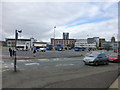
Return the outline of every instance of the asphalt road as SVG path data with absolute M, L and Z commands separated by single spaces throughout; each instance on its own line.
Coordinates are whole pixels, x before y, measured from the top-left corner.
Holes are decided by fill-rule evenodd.
M 42 59 L 24 60 L 18 60 L 17 63 L 17 69 L 18 69 L 16 73 L 13 71 L 13 60 L 5 60 L 1 63 L 3 63 L 3 70 L 4 70 L 2 74 L 3 88 L 108 88 L 117 77 L 118 75 L 118 69 L 119 67 L 117 63 L 110 63 L 109 65 L 91 66 L 84 65 L 83 61 L 83 57 L 79 57 L 75 58 L 60 58 Z
M 77 52 L 76 52 L 73 50 L 59 51 L 54 50 L 56 51 L 52 50 L 54 51 L 39 52 L 36 53 L 36 57 L 33 57 L 33 51 L 17 51 L 17 55 L 18 59 L 20 58 L 21 59 L 28 58 L 26 59 L 31 58 L 55 58 L 68 57 L 79 57 L 81 54 L 86 55 L 84 54 L 88 52 L 87 51 L 83 52 L 85 51 Z M 2 58 L 5 59 L 10 59 L 8 48 L 3 48 L 2 51 Z

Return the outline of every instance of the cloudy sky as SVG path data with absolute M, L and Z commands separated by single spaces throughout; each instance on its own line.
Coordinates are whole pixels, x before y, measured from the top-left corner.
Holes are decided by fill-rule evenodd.
M 18 36 L 21 36 L 21 38 L 28 38 L 33 37 L 40 41 L 50 41 L 50 38 L 53 38 L 54 34 L 54 26 L 56 26 L 55 31 L 55 38 L 62 38 L 62 33 L 65 32 L 69 32 L 70 38 L 78 39 L 82 38 L 95 37 L 104 37 L 107 39 L 105 40 L 110 40 L 112 36 L 113 36 L 117 37 L 118 31 L 118 3 L 116 2 L 3 2 L 2 5 L 2 14 L 2 34 L 2 38 L 0 39 L 4 40 L 6 38 L 14 38 L 14 35 L 15 29 L 22 30 L 23 30 L 22 34 Z

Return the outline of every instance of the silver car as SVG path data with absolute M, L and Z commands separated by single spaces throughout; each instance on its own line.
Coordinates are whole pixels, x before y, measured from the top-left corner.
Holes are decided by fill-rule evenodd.
M 96 65 L 96 66 L 100 64 L 104 64 L 108 65 L 109 64 L 109 60 L 107 56 L 105 55 L 107 54 L 96 52 L 94 52 L 86 56 L 83 60 L 83 61 L 85 64 L 85 65 L 89 64 L 90 65 Z

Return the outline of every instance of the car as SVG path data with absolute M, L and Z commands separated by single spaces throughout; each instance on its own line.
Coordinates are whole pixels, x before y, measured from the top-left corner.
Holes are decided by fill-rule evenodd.
M 112 53 L 111 55 L 110 53 L 109 60 L 111 62 L 120 62 L 120 53 Z
M 80 48 L 79 47 L 75 47 L 74 50 L 75 51 L 80 51 Z
M 41 50 L 39 51 L 45 52 L 46 50 L 47 49 L 43 47 L 39 49 Z
M 63 50 L 63 46 L 60 44 L 58 44 L 56 48 L 56 50 L 61 51 Z
M 84 64 L 87 65 L 96 65 L 96 66 L 101 64 L 105 64 L 108 65 L 109 64 L 109 60 L 106 54 L 104 53 L 96 52 L 92 52 L 86 56 L 83 60 Z
M 61 48 L 56 49 L 59 51 L 60 51 L 64 50 Z

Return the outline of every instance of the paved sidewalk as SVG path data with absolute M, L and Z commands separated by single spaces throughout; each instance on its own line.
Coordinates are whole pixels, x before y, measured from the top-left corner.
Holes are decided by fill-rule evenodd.
M 113 83 L 110 87 L 111 88 L 118 88 L 120 90 L 120 75 Z

